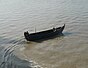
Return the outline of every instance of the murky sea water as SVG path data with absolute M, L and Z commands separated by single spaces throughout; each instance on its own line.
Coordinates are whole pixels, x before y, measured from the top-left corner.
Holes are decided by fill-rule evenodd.
M 88 68 L 88 0 L 0 0 L 0 68 Z M 66 27 L 64 31 L 63 32 L 64 36 L 58 37 L 51 39 L 46 40 L 38 42 L 27 42 L 24 37 L 23 34 L 24 31 L 29 31 L 29 33 L 34 32 L 36 27 L 36 32 L 39 31 L 49 29 L 54 27 L 63 26 L 61 25 L 66 24 Z

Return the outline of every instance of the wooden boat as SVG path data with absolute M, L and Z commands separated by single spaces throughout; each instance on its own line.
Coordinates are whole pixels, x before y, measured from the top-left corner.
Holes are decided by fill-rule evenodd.
M 63 31 L 65 27 L 65 23 L 62 27 L 54 28 L 44 31 L 33 33 L 29 34 L 27 30 L 27 32 L 24 32 L 25 39 L 28 41 L 33 41 L 43 39 L 55 36 L 63 33 L 61 32 Z

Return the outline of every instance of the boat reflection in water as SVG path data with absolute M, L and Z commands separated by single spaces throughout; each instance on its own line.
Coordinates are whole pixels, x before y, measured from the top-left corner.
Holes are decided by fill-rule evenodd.
M 65 26 L 65 24 L 61 27 L 53 28 L 48 30 L 34 33 L 29 34 L 28 31 L 24 32 L 25 39 L 28 41 L 34 41 L 42 39 L 50 38 L 58 35 L 61 35 L 63 30 L 64 30 Z

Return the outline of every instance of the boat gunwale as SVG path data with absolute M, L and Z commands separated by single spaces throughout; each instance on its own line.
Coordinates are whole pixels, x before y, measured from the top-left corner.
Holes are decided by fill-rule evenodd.
M 33 33 L 29 33 L 29 35 L 32 35 L 44 33 L 54 32 L 54 29 L 53 27 L 52 29 L 50 29 L 46 30 Z M 64 26 L 55 28 L 56 31 L 55 32 L 59 30 L 56 29 L 60 29 Z

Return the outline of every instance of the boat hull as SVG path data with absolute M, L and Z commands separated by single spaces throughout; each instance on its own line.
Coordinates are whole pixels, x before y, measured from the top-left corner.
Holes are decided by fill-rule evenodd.
M 63 31 L 65 27 L 65 23 L 64 26 L 56 28 L 51 29 L 46 31 L 43 31 L 35 33 L 29 34 L 27 30 L 27 32 L 24 32 L 25 39 L 28 41 L 33 41 L 43 39 L 52 37 L 63 33 L 61 32 Z

